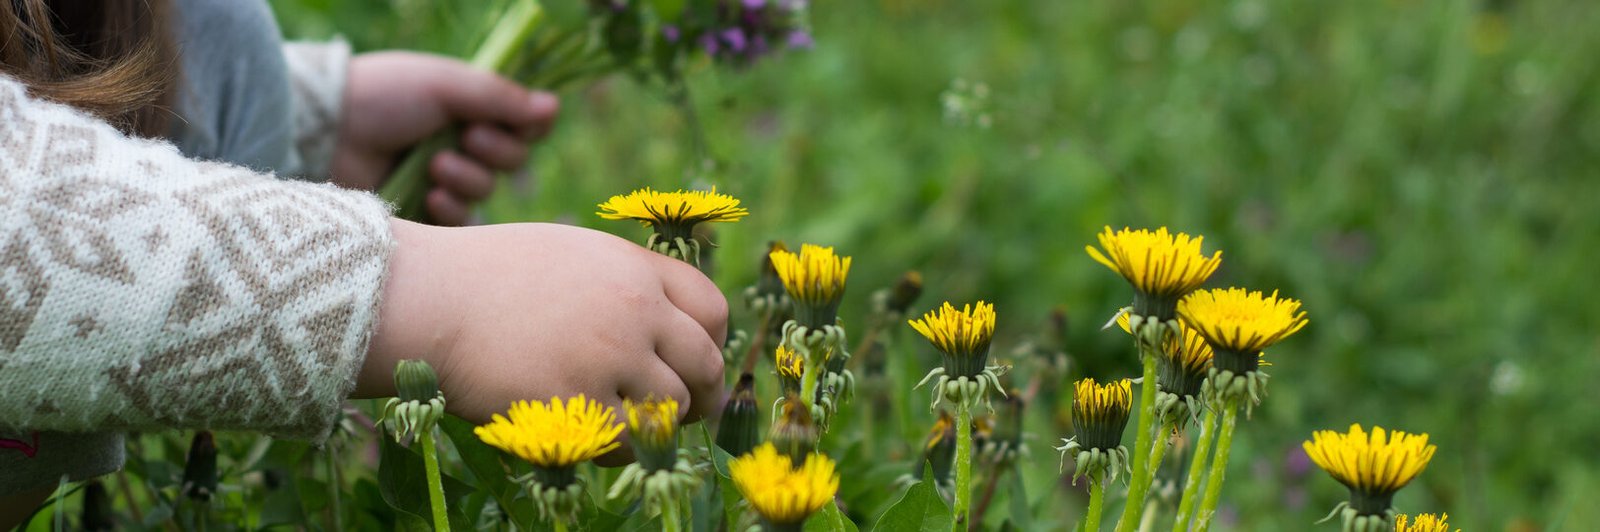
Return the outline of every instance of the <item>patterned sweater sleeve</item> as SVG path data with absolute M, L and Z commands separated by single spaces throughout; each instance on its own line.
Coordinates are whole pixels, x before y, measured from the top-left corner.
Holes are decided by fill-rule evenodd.
M 0 436 L 56 431 L 70 433 L 186 428 L 255 430 L 282 436 L 316 438 L 326 433 L 350 390 L 375 326 L 378 300 L 394 241 L 388 229 L 388 207 L 373 196 L 328 185 L 286 181 L 235 166 L 188 160 L 169 144 L 126 137 L 108 125 L 68 107 L 32 98 L 18 82 L 0 75 Z

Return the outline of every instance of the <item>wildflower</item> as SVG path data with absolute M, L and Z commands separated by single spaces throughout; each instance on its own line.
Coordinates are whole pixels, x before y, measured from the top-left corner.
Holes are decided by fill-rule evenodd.
M 1449 532 L 1450 528 L 1447 522 L 1448 514 L 1441 514 L 1437 516 L 1425 513 L 1416 515 L 1414 523 L 1405 515 L 1399 515 L 1396 520 L 1394 532 Z
M 615 499 L 627 492 L 642 497 L 648 510 L 654 513 L 662 513 L 670 505 L 675 505 L 700 485 L 699 477 L 688 459 L 679 456 L 678 444 L 679 426 L 679 403 L 670 397 L 658 400 L 651 395 L 641 402 L 624 399 L 624 405 L 627 415 L 627 425 L 637 461 L 627 466 L 612 486 L 607 497 Z
M 1208 376 L 1213 358 L 1213 350 L 1197 330 L 1180 321 L 1178 327 L 1180 334 L 1166 336 L 1157 354 L 1158 368 L 1158 387 L 1155 408 L 1160 418 L 1172 423 L 1181 423 L 1197 415 L 1200 409 L 1199 400 L 1205 380 Z M 1126 332 L 1132 333 L 1127 314 L 1118 317 L 1118 325 Z
M 759 276 L 756 283 L 744 290 L 743 295 L 747 306 L 759 314 L 773 312 L 774 325 L 780 325 L 790 317 L 794 309 L 785 289 L 784 284 L 773 263 L 772 254 L 779 251 L 788 252 L 787 248 L 782 241 L 771 241 L 768 246 L 768 250 L 762 257 Z
M 956 448 L 956 419 L 946 410 L 940 409 L 938 417 L 929 432 L 924 444 L 923 461 L 930 464 L 934 482 L 942 488 L 949 489 L 951 481 L 951 474 Z M 921 461 L 915 467 L 913 473 L 914 478 L 921 479 L 924 471 Z
M 696 224 L 710 222 L 735 222 L 747 215 L 749 211 L 739 206 L 740 200 L 727 195 L 717 193 L 714 187 L 711 191 L 689 191 L 661 192 L 646 188 L 624 195 L 614 196 L 600 205 L 598 215 L 607 220 L 636 220 L 652 228 L 653 233 L 645 245 L 654 251 L 698 265 L 700 246 L 693 233 Z
M 937 378 L 934 388 L 934 406 L 937 407 L 941 399 L 968 405 L 987 399 L 987 391 L 991 388 L 1003 394 L 998 379 L 1008 368 L 1004 366 L 988 366 L 988 356 L 997 317 L 993 305 L 980 301 L 975 305 L 965 305 L 959 312 L 947 301 L 941 307 L 925 314 L 922 318 L 908 321 L 910 325 L 932 343 L 941 353 L 944 365 L 931 371 L 917 386 Z
M 538 401 L 518 401 L 512 404 L 506 417 L 496 413 L 490 423 L 476 428 L 474 432 L 485 443 L 518 456 L 534 466 L 532 474 L 518 480 L 527 484 L 542 515 L 560 519 L 575 520 L 581 491 L 574 466 L 600 456 L 621 446 L 616 439 L 623 429 L 623 424 L 617 423 L 614 410 L 581 394 L 564 402 L 559 398 L 552 398 L 549 403 Z
M 792 349 L 786 346 L 781 345 L 776 348 L 775 357 L 775 372 L 779 380 L 781 393 L 784 395 L 800 393 L 801 383 L 804 373 L 804 358 Z
M 836 255 L 833 248 L 804 244 L 798 254 L 782 249 L 775 249 L 769 253 L 769 257 L 788 294 L 796 306 L 796 316 L 800 324 L 809 329 L 816 330 L 836 325 L 837 311 L 843 295 L 852 257 Z
M 1164 226 L 1153 232 L 1146 229 L 1134 230 L 1127 228 L 1114 233 L 1108 225 L 1098 237 L 1104 252 L 1092 246 L 1085 247 L 1092 258 L 1125 278 L 1134 288 L 1134 299 L 1130 314 L 1131 327 L 1142 341 L 1153 347 L 1159 345 L 1157 338 L 1160 328 L 1145 332 L 1145 325 L 1166 324 L 1169 331 L 1175 332 L 1176 307 L 1178 300 L 1204 283 L 1221 264 L 1221 252 L 1217 251 L 1209 258 L 1201 253 L 1202 236 L 1191 237 L 1184 233 L 1171 234 Z
M 734 457 L 747 453 L 759 442 L 758 411 L 754 390 L 754 377 L 749 373 L 742 374 L 722 412 L 717 434 L 716 444 Z
M 1341 515 L 1345 531 L 1377 531 L 1385 528 L 1394 516 L 1392 501 L 1394 494 L 1418 476 L 1426 467 L 1436 451 L 1436 446 L 1428 444 L 1428 434 L 1410 434 L 1400 431 L 1386 432 L 1382 427 L 1374 427 L 1370 434 L 1354 423 L 1345 434 L 1327 430 L 1314 432 L 1311 440 L 1304 442 L 1302 446 L 1312 461 L 1349 489 L 1350 500 L 1339 504 L 1328 516 Z
M 912 270 L 903 274 L 892 288 L 881 290 L 873 295 L 873 302 L 876 312 L 897 317 L 903 316 L 909 311 L 910 307 L 922 293 L 923 283 L 922 275 L 917 271 Z
M 752 453 L 729 461 L 729 471 L 737 489 L 761 518 L 768 530 L 799 530 L 806 519 L 832 501 L 839 487 L 839 481 L 834 462 L 825 455 L 811 452 L 799 465 L 769 443 L 756 448 Z
M 769 441 L 795 461 L 802 462 L 815 450 L 820 434 L 811 411 L 795 396 L 791 395 L 779 402 L 774 420 L 769 432 Z
M 1190 326 L 1212 346 L 1214 354 L 1207 393 L 1226 400 L 1242 397 L 1247 392 L 1253 404 L 1258 403 L 1268 376 L 1259 370 L 1262 350 L 1301 330 L 1308 321 L 1299 300 L 1280 298 L 1275 290 L 1270 296 L 1240 288 L 1198 290 L 1179 302 L 1178 311 L 1186 325 Z
M 436 374 L 426 362 L 421 360 L 401 360 L 397 366 L 394 375 L 398 397 L 392 398 L 386 402 L 380 422 L 386 420 L 397 442 L 431 431 L 445 413 L 446 401 L 438 387 Z
M 1076 436 L 1063 440 L 1063 445 L 1056 449 L 1063 453 L 1063 462 L 1069 453 L 1074 455 L 1076 464 L 1073 480 L 1086 475 L 1095 483 L 1103 472 L 1108 474 L 1113 481 L 1118 472 L 1129 468 L 1127 449 L 1121 445 L 1121 438 L 1130 416 L 1131 400 L 1131 383 L 1127 378 L 1098 385 L 1092 377 L 1076 381 L 1071 413 Z

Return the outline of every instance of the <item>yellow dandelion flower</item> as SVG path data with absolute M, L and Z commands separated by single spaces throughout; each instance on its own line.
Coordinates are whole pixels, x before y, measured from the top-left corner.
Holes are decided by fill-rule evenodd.
M 538 401 L 519 401 L 512 404 L 506 417 L 496 413 L 490 423 L 476 428 L 474 432 L 485 443 L 513 454 L 537 466 L 548 468 L 567 468 L 602 455 L 618 447 L 617 437 L 623 429 L 623 424 L 617 423 L 614 410 L 581 394 L 564 402 L 559 398 L 552 398 L 549 403 Z
M 1410 434 L 1400 431 L 1386 432 L 1382 427 L 1374 427 L 1370 435 L 1358 424 L 1352 424 L 1347 434 L 1326 430 L 1314 432 L 1312 439 L 1303 443 L 1303 447 L 1311 460 L 1350 490 L 1351 498 L 1349 505 L 1358 515 L 1384 515 L 1390 508 L 1393 495 L 1419 475 L 1426 467 L 1436 451 L 1436 446 L 1428 444 L 1428 434 Z
M 1130 416 L 1131 394 L 1131 382 L 1127 379 L 1099 384 L 1092 378 L 1085 378 L 1074 383 L 1075 392 L 1072 407 L 1072 418 L 1079 442 L 1084 448 L 1109 450 L 1119 447 L 1122 435 Z
M 851 264 L 851 257 L 836 255 L 833 248 L 804 244 L 798 254 L 782 249 L 774 249 L 769 253 L 769 257 L 788 294 L 798 307 L 796 315 L 802 324 L 813 329 L 835 324 L 838 307 L 842 298 Z
M 728 195 L 717 193 L 714 187 L 711 191 L 689 191 L 661 192 L 646 188 L 624 195 L 612 196 L 607 202 L 598 205 L 601 211 L 596 213 L 602 218 L 610 220 L 636 220 L 670 237 L 688 238 L 694 225 L 705 222 L 735 222 L 749 214 L 746 208 L 739 207 L 740 201 Z
M 800 379 L 803 375 L 804 367 L 804 358 L 799 355 L 796 351 L 786 346 L 781 345 L 776 348 L 775 359 L 776 370 L 780 377 L 796 379 Z
M 1220 370 L 1227 370 L 1242 374 L 1253 371 L 1260 365 L 1260 351 L 1301 330 L 1308 322 L 1305 312 L 1300 310 L 1301 302 L 1290 298 L 1279 298 L 1276 291 L 1269 295 L 1240 288 L 1197 290 L 1181 300 L 1178 309 L 1184 324 L 1196 330 L 1216 351 L 1215 366 Z
M 996 314 L 993 305 L 980 300 L 975 305 L 964 305 L 959 311 L 948 302 L 918 319 L 909 320 L 909 324 L 943 354 L 946 377 L 955 378 L 964 376 L 971 377 L 981 374 L 987 365 L 987 359 L 996 324 Z
M 955 420 L 947 410 L 941 409 L 938 418 L 930 430 L 925 445 L 925 449 L 931 449 L 943 441 L 948 439 L 953 442 L 955 437 Z
M 1164 226 L 1153 232 L 1146 229 L 1134 230 L 1127 228 L 1114 232 L 1108 225 L 1097 237 L 1104 252 L 1092 246 L 1085 247 L 1092 258 L 1125 278 L 1135 289 L 1135 315 L 1153 317 L 1164 322 L 1174 318 L 1174 306 L 1179 298 L 1202 285 L 1220 267 L 1221 251 L 1216 251 L 1209 259 L 1201 251 L 1203 237 L 1183 233 L 1171 234 Z
M 780 453 L 768 442 L 758 447 L 750 454 L 731 460 L 728 465 L 730 475 L 740 493 L 749 501 L 752 508 L 766 521 L 774 525 L 792 525 L 802 523 L 811 515 L 832 502 L 840 484 L 834 462 L 825 455 L 812 452 L 800 467 L 795 467 L 790 457 Z
M 676 400 L 670 397 L 657 399 L 653 396 L 647 396 L 645 400 L 639 403 L 625 398 L 624 406 L 627 416 L 627 425 L 639 462 L 649 470 L 670 469 L 676 461 L 680 406 Z
M 1447 522 L 1448 514 L 1441 514 L 1437 516 L 1425 513 L 1416 515 L 1414 522 L 1406 515 L 1399 515 L 1396 520 L 1395 532 L 1449 532 L 1450 528 Z

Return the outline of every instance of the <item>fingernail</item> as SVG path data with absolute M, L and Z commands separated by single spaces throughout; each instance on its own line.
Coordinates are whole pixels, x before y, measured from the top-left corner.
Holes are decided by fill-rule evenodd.
M 536 91 L 531 94 L 530 103 L 535 110 L 542 113 L 553 113 L 559 105 L 558 98 L 549 92 Z

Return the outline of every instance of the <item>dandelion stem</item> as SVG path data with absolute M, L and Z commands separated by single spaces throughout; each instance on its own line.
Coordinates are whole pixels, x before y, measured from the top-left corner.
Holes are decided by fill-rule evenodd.
M 1145 486 L 1145 492 L 1148 493 L 1148 488 L 1153 485 L 1156 474 L 1170 445 L 1170 435 L 1173 429 L 1173 425 L 1164 421 L 1158 427 L 1150 454 L 1151 454 Z
M 1096 478 L 1092 478 L 1090 484 L 1090 499 L 1083 528 L 1084 532 L 1098 532 L 1100 525 L 1106 489 L 1103 472 Z
M 805 371 L 803 372 L 801 385 L 802 397 L 801 396 L 802 403 L 808 410 L 813 406 L 816 395 L 816 389 L 819 383 L 819 373 L 825 368 L 820 364 L 813 364 L 810 359 L 812 357 L 807 357 Z
M 1179 507 L 1173 528 L 1173 532 L 1187 532 L 1199 493 L 1199 489 L 1215 433 L 1218 420 L 1216 409 L 1208 409 L 1207 414 L 1201 425 L 1201 432 L 1197 438 L 1193 455 Z
M 970 525 L 966 521 L 970 515 L 972 443 L 971 429 L 972 425 L 970 406 L 967 401 L 958 403 L 958 417 L 955 464 L 956 470 L 954 512 L 952 523 L 952 532 L 965 532 Z
M 662 532 L 681 532 L 682 528 L 681 519 L 679 515 L 680 510 L 678 498 L 674 497 L 661 507 Z
M 331 501 L 330 508 L 332 516 L 333 530 L 337 532 L 343 532 L 341 491 L 343 486 L 335 444 L 329 443 L 326 447 L 326 455 L 329 478 L 329 488 Z
M 1212 462 L 1204 498 L 1196 516 L 1198 520 L 1196 527 L 1197 532 L 1204 532 L 1208 529 L 1217 508 L 1230 454 L 1232 439 L 1237 423 L 1237 406 L 1230 400 L 1223 408 L 1221 425 L 1216 444 L 1216 455 Z
M 436 531 L 448 532 L 450 528 L 446 509 L 436 448 L 432 429 L 420 432 L 420 440 L 429 488 L 430 507 Z
M 553 524 L 553 528 L 554 532 L 568 532 L 568 524 L 562 519 L 558 518 L 552 520 Z
M 1154 406 L 1157 383 L 1156 353 L 1137 340 L 1142 357 L 1143 369 L 1138 423 L 1136 431 L 1137 438 L 1131 467 L 1133 476 L 1130 482 L 1128 498 L 1123 512 L 1115 529 L 1119 532 L 1131 532 L 1138 526 L 1143 508 L 1143 501 L 1149 487 L 1150 471 L 1145 462 L 1149 459 L 1153 440 L 1151 430 L 1154 418 Z

